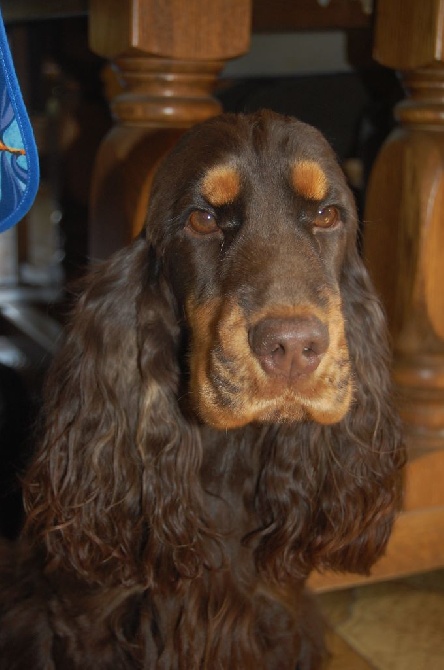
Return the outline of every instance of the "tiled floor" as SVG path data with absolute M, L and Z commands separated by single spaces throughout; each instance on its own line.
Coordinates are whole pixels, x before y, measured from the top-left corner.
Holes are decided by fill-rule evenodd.
M 444 670 L 444 570 L 400 580 L 365 586 L 318 596 L 319 603 L 331 629 L 329 635 L 329 645 L 332 656 L 326 670 Z

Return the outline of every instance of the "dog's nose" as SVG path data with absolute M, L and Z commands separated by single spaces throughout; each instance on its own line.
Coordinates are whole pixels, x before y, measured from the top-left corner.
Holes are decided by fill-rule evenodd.
M 305 374 L 309 374 L 316 370 L 329 345 L 329 338 L 327 326 L 314 316 L 307 317 L 277 318 L 264 318 L 249 330 L 249 341 L 250 347 L 266 373 L 270 375 L 292 378 Z

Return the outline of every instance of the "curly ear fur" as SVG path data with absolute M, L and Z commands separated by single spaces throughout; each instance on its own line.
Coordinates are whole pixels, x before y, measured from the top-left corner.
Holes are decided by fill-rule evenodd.
M 388 541 L 395 515 L 399 511 L 401 493 L 399 471 L 404 464 L 405 456 L 401 436 L 400 420 L 393 407 L 393 391 L 390 376 L 390 356 L 384 314 L 364 267 L 353 248 L 344 266 L 342 280 L 343 306 L 350 354 L 354 369 L 355 385 L 354 403 L 342 422 L 326 431 L 325 439 L 329 446 L 329 471 L 324 478 L 319 511 L 319 535 L 316 542 L 316 565 L 339 570 L 366 573 L 383 552 Z
M 366 573 L 384 550 L 389 537 L 395 515 L 400 505 L 400 470 L 404 463 L 405 456 L 401 438 L 399 420 L 392 406 L 392 392 L 389 371 L 389 350 L 383 312 L 365 269 L 354 248 L 350 248 L 343 268 L 341 289 L 349 349 L 354 372 L 355 392 L 354 402 L 344 419 L 335 425 L 325 426 L 308 423 L 276 429 L 272 442 L 266 444 L 256 500 L 256 506 L 265 525 L 252 536 L 260 540 L 255 553 L 259 566 L 277 580 L 291 576 L 306 576 L 313 568 Z
M 26 505 L 29 512 L 25 532 L 32 537 L 42 536 L 54 565 L 74 569 L 88 581 L 150 585 L 155 577 L 159 583 L 162 573 L 170 583 L 173 574 L 194 575 L 202 564 L 194 556 L 205 556 L 201 535 L 207 532 L 197 480 L 201 458 L 201 445 L 197 429 L 183 419 L 175 400 L 179 375 L 177 350 L 179 332 L 173 296 L 160 273 L 145 241 L 139 240 L 93 271 L 75 308 L 67 336 L 47 381 L 43 439 L 38 453 L 24 483 Z

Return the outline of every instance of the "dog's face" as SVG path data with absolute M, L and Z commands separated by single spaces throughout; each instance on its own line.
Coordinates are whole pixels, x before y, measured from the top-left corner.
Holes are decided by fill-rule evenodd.
M 251 422 L 291 422 L 309 419 L 326 424 L 342 420 L 350 405 L 354 389 L 342 311 L 341 274 L 347 246 L 355 243 L 356 216 L 352 197 L 330 147 L 315 129 L 292 119 L 265 112 L 249 116 L 226 115 L 210 121 L 189 132 L 162 165 L 155 181 L 146 233 L 165 262 L 167 274 L 182 304 L 189 333 L 189 365 L 191 401 L 202 420 L 215 428 L 235 428 Z

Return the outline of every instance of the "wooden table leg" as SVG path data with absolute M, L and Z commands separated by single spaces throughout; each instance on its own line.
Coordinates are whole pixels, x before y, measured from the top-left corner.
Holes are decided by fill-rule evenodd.
M 444 218 L 444 58 L 440 47 L 443 28 L 444 0 L 421 2 L 414 0 L 378 0 L 374 56 L 380 63 L 402 72 L 407 98 L 395 109 L 399 126 L 387 140 L 375 162 L 367 192 L 364 239 L 364 255 L 375 284 L 385 304 L 393 340 L 394 354 L 394 372 L 399 408 L 404 422 L 410 458 L 405 471 L 404 501 L 403 510 L 396 524 L 385 556 L 375 565 L 370 578 L 339 574 L 311 575 L 312 588 L 323 590 L 377 580 L 381 580 L 439 568 L 444 565 Z
M 406 426 L 407 439 L 412 456 L 444 447 L 444 58 L 441 47 L 444 0 L 420 3 L 415 0 L 381 0 L 378 4 L 375 45 L 375 57 L 380 63 L 401 71 L 407 98 L 396 107 L 396 114 L 399 124 L 382 149 L 373 170 L 367 196 L 365 241 L 364 246 L 367 263 L 387 308 L 394 345 L 394 375 L 399 396 L 399 407 Z
M 220 112 L 220 104 L 211 96 L 218 76 L 226 60 L 248 51 L 250 35 L 251 0 L 177 0 L 128 0 L 90 0 L 90 42 L 92 50 L 110 59 L 120 75 L 122 89 L 110 104 L 117 124 L 104 140 L 97 156 L 92 189 L 90 231 L 90 254 L 92 258 L 104 258 L 134 237 L 143 226 L 152 178 L 159 161 L 185 129 Z

